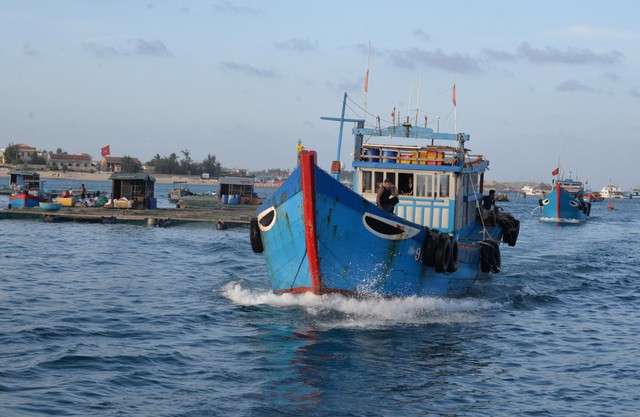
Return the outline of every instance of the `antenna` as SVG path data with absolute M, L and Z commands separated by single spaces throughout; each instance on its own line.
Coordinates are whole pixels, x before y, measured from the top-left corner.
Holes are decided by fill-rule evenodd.
M 410 111 L 410 103 L 412 99 L 412 91 L 413 83 L 411 80 L 410 86 L 410 90 L 408 103 L 407 110 L 407 119 L 409 119 Z
M 416 128 L 418 125 L 419 107 L 419 103 L 421 94 L 422 74 L 420 73 L 419 81 L 418 94 L 416 100 L 416 104 L 415 123 Z M 416 135 L 418 134 L 416 129 Z

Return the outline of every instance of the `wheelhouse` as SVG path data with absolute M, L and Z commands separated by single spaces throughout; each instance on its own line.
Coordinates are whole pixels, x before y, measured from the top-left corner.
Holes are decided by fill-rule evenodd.
M 432 129 L 412 127 L 406 130 L 408 135 L 402 135 L 405 129 L 396 129 L 401 136 L 410 139 L 430 139 L 431 143 L 424 145 L 404 145 L 384 143 L 373 144 L 374 139 L 393 137 L 393 132 L 357 127 L 353 130 L 356 135 L 356 147 L 353 165 L 355 170 L 353 188 L 358 193 L 368 200 L 375 203 L 378 189 L 385 178 L 389 178 L 396 186 L 400 192 L 399 201 L 395 208 L 395 214 L 409 221 L 444 232 L 454 232 L 476 223 L 477 201 L 481 198 L 483 190 L 483 176 L 489 162 L 480 155 L 469 155 L 464 148 L 464 143 L 469 140 L 469 136 L 464 134 L 444 134 L 434 133 Z M 434 139 L 459 141 L 457 147 L 434 145 Z

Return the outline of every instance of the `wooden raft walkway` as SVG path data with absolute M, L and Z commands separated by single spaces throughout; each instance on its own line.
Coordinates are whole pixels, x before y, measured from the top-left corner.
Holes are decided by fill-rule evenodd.
M 228 227 L 249 225 L 251 218 L 256 216 L 257 206 L 225 206 L 218 208 L 179 209 L 173 208 L 163 208 L 151 210 L 126 209 L 83 207 L 64 207 L 57 212 L 45 211 L 39 208 L 4 209 L 0 211 L 0 219 L 11 220 L 37 220 L 51 222 L 65 222 L 69 221 L 89 223 L 101 223 L 134 224 L 165 227 L 183 224 L 200 224 L 210 226 L 216 226 L 220 220 Z

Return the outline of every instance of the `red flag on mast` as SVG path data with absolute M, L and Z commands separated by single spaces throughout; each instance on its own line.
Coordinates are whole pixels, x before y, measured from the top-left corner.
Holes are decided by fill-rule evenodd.
M 369 70 L 367 70 L 364 82 L 364 89 L 365 93 L 368 92 L 368 84 Z
M 110 155 L 110 146 L 108 145 L 102 148 L 101 149 L 101 153 L 102 157 L 105 157 Z
M 556 169 L 552 171 L 552 176 L 554 176 L 558 175 L 559 171 L 559 167 L 557 168 Z
M 456 87 L 455 82 L 453 86 L 452 99 L 455 108 L 457 106 L 456 99 Z

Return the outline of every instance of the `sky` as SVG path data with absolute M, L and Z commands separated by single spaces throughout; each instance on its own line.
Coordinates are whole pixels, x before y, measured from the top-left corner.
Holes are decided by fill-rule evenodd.
M 388 121 L 394 106 L 401 117 L 418 112 L 421 123 L 426 114 L 430 128 L 469 133 L 472 153 L 485 155 L 490 161 L 489 180 L 551 182 L 551 173 L 559 164 L 565 177 L 580 178 L 596 190 L 612 181 L 626 190 L 640 183 L 640 29 L 640 1 L 583 1 L 451 0 L 393 1 L 314 1 L 270 0 L 266 1 L 0 0 L 0 147 L 19 142 L 50 151 L 85 152 L 98 160 L 102 146 L 110 145 L 112 156 L 132 156 L 144 161 L 186 151 L 197 162 L 213 154 L 224 167 L 254 170 L 295 167 L 297 141 L 318 152 L 319 165 L 328 170 L 337 153 L 338 123 L 319 120 L 323 116 L 339 117 L 344 93 L 349 94 L 347 116 L 361 118 L 373 121 L 377 115 Z M 348 167 L 353 147 L 349 124 L 343 137 L 341 159 Z M 457 107 L 455 113 L 451 95 L 455 82 Z M 368 93 L 362 87 L 369 68 Z

